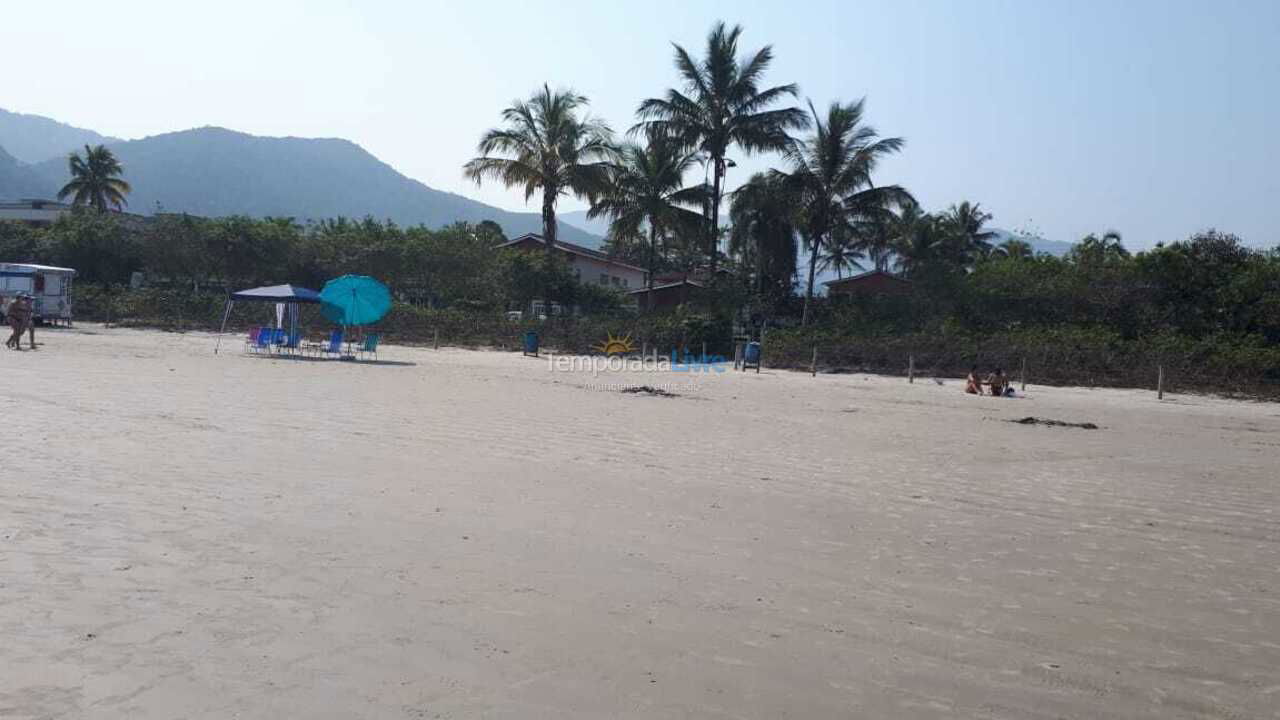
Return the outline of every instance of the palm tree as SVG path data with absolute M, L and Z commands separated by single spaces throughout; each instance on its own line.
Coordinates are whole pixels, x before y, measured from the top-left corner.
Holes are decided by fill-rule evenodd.
M 612 142 L 612 132 L 604 122 L 590 117 L 579 117 L 579 112 L 589 104 L 587 98 L 567 90 L 552 90 L 546 84 L 526 101 L 516 101 L 502 112 L 504 127 L 491 129 L 484 133 L 478 145 L 479 156 L 464 164 L 464 174 L 479 185 L 485 179 L 497 180 L 505 186 L 523 188 L 526 202 L 541 190 L 543 232 L 548 258 L 552 257 L 557 236 L 556 205 L 561 196 L 584 198 L 593 203 L 607 191 L 618 153 Z
M 798 86 L 790 84 L 761 89 L 760 84 L 773 56 L 770 45 L 741 60 L 737 56 L 741 25 L 728 30 L 723 22 L 717 22 L 707 36 L 705 54 L 697 61 L 681 46 L 675 45 L 675 65 L 684 85 L 683 91 L 669 88 L 663 97 L 644 100 L 636 112 L 641 121 L 633 130 L 641 128 L 673 139 L 687 148 L 702 151 L 712 166 L 712 189 L 707 211 L 705 242 L 713 271 L 717 262 L 720 206 L 727 164 L 725 156 L 731 146 L 736 145 L 746 153 L 784 150 L 789 143 L 788 130 L 806 128 L 807 119 L 803 111 L 795 107 L 768 109 L 783 98 L 798 96 Z
M 121 164 L 111 151 L 101 144 L 93 147 L 85 145 L 83 156 L 76 152 L 69 154 L 68 161 L 71 179 L 57 194 L 59 200 L 73 195 L 73 204 L 79 206 L 89 206 L 100 212 L 106 212 L 109 206 L 118 211 L 128 204 L 124 196 L 132 191 L 129 183 L 122 179 L 123 171 Z
M 1034 257 L 1034 250 L 1030 243 L 1024 240 L 1017 238 L 1008 238 L 993 250 L 1002 257 L 1014 259 L 1029 259 Z
M 948 209 L 945 219 L 961 240 L 961 245 L 970 262 L 986 254 L 991 248 L 990 240 L 996 236 L 995 232 L 982 230 L 984 224 L 992 218 L 991 214 L 983 211 L 979 203 L 963 202 Z
M 801 228 L 810 252 L 807 289 L 801 324 L 807 324 L 820 248 L 843 237 L 869 237 L 877 225 L 888 220 L 893 206 L 907 206 L 915 203 L 909 192 L 896 185 L 874 186 L 871 176 L 881 158 L 899 151 L 905 142 L 900 138 L 880 138 L 873 128 L 863 124 L 864 99 L 851 104 L 831 103 L 824 121 L 810 102 L 815 130 L 811 137 L 790 144 L 785 155 L 793 168 L 787 180 L 799 197 Z
M 909 277 L 918 273 L 926 267 L 943 259 L 945 255 L 946 235 L 939 227 L 940 223 L 934 216 L 923 212 L 917 204 L 905 207 L 891 223 L 896 270 Z
M 697 228 L 702 216 L 689 207 L 702 205 L 702 186 L 684 187 L 684 174 L 695 163 L 697 158 L 663 137 L 650 137 L 647 147 L 631 144 L 622 148 L 620 165 L 615 175 L 612 187 L 589 211 L 587 217 L 593 219 L 602 215 L 612 218 L 608 237 L 612 243 L 635 242 L 647 234 L 647 263 L 648 269 L 646 307 L 651 309 L 659 239 L 665 241 L 671 232 L 684 228 Z
M 1122 236 L 1118 231 L 1109 230 L 1100 237 L 1094 234 L 1090 234 L 1081 240 L 1077 246 L 1082 254 L 1090 255 L 1102 259 L 1117 257 L 1123 258 L 1128 257 L 1129 253 L 1122 243 Z
M 846 233 L 838 233 L 827 242 L 819 259 L 818 270 L 823 271 L 834 269 L 839 279 L 843 276 L 843 272 L 855 269 L 861 270 L 863 265 L 858 261 L 867 256 L 859 248 L 860 243 L 854 238 Z
M 785 283 L 788 292 L 795 275 L 797 251 L 795 197 L 785 180 L 775 174 L 757 173 L 731 194 L 729 246 L 732 252 L 746 259 L 756 272 L 756 293 L 763 294 L 765 286 Z

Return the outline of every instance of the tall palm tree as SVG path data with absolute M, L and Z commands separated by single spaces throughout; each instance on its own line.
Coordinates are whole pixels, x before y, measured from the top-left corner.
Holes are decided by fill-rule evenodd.
M 696 157 L 662 136 L 653 136 L 645 147 L 632 143 L 621 149 L 621 161 L 614 177 L 613 185 L 588 212 L 588 219 L 604 216 L 611 217 L 609 237 L 612 242 L 636 241 L 647 235 L 647 264 L 648 268 L 646 306 L 651 310 L 658 243 L 679 229 L 697 229 L 702 215 L 689 208 L 701 206 L 703 191 L 702 186 L 684 187 L 684 175 L 696 162 Z
M 807 285 L 802 324 L 807 324 L 820 248 L 843 237 L 868 237 L 877 225 L 888 220 L 894 206 L 914 205 L 914 198 L 898 185 L 874 186 L 871 177 L 881 158 L 899 151 L 905 142 L 900 138 L 881 138 L 873 128 L 863 124 L 864 99 L 851 104 L 831 103 L 824 121 L 810 102 L 815 129 L 811 137 L 791 142 L 785 154 L 792 168 L 787 181 L 799 196 L 802 226 L 810 254 Z
M 805 128 L 808 120 L 802 110 L 796 107 L 768 109 L 784 98 L 798 96 L 798 86 L 789 84 L 760 89 L 764 74 L 774 57 L 769 45 L 740 60 L 737 56 L 741 25 L 728 29 L 723 22 L 717 22 L 707 37 L 704 56 L 696 61 L 682 46 L 675 45 L 675 64 L 684 86 L 683 90 L 668 89 L 663 97 L 643 100 L 636 113 L 642 122 L 632 130 L 644 127 L 650 132 L 673 138 L 685 147 L 701 151 L 712 165 L 712 194 L 707 208 L 706 233 L 707 250 L 713 271 L 717 262 L 720 209 L 729 148 L 735 145 L 747 153 L 784 150 L 789 143 L 788 130 Z
M 579 114 L 588 104 L 587 98 L 567 90 L 553 90 L 545 84 L 527 100 L 518 100 L 501 112 L 505 127 L 490 129 L 484 133 L 478 145 L 479 156 L 464 164 L 464 174 L 479 185 L 485 179 L 497 180 L 505 186 L 523 188 L 526 202 L 541 190 L 543 232 L 548 258 L 552 257 L 557 236 L 556 205 L 561 196 L 584 198 L 593 203 L 608 190 L 618 152 L 612 141 L 612 132 L 605 122 Z
M 57 196 L 60 200 L 73 195 L 73 205 L 92 207 L 99 212 L 106 212 L 109 206 L 119 211 L 128 204 L 124 196 L 131 192 L 131 186 L 122 178 L 123 172 L 122 166 L 112 152 L 103 145 L 92 146 L 85 145 L 83 156 L 76 152 L 69 154 L 68 161 L 71 180 L 62 187 Z
M 784 284 L 789 292 L 796 271 L 797 245 L 797 217 L 795 211 L 796 199 L 785 179 L 775 174 L 757 173 L 731 195 L 729 244 L 732 252 L 747 259 L 756 274 L 756 292 L 763 295 L 765 287 Z

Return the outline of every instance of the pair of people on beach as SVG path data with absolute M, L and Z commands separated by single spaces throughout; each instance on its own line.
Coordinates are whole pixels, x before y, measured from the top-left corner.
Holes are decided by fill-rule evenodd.
M 6 312 L 6 316 L 12 332 L 6 343 L 6 347 L 16 350 L 20 349 L 21 337 L 24 332 L 28 332 L 30 348 L 35 350 L 34 331 L 34 301 L 31 296 L 23 294 L 15 298 L 10 304 Z
M 983 395 L 983 384 L 988 385 L 990 389 L 990 395 L 999 397 L 1008 396 L 1013 396 L 1014 391 L 1008 379 L 1001 368 L 997 368 L 983 380 L 979 378 L 977 366 L 972 366 L 966 380 L 965 392 L 970 394 Z

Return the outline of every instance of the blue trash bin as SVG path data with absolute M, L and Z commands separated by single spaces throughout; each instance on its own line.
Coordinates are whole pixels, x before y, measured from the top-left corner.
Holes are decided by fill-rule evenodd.
M 523 340 L 523 353 L 526 355 L 532 355 L 537 356 L 539 349 L 539 337 L 537 331 L 529 330 L 524 333 Z
M 759 342 L 750 342 L 745 346 L 744 355 L 744 360 L 746 365 L 758 365 L 760 358 L 760 346 Z

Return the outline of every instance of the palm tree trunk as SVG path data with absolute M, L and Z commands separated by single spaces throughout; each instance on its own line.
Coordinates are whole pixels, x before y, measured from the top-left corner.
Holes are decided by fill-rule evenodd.
M 763 239 L 762 233 L 756 233 L 756 254 L 757 276 L 757 286 L 756 288 L 757 296 L 763 296 L 764 270 Z
M 809 317 L 810 306 L 813 295 L 818 250 L 821 244 L 816 238 L 812 245 L 811 255 L 809 264 L 807 290 L 802 315 L 802 326 L 807 326 Z
M 555 206 L 556 194 L 552 189 L 544 187 L 543 192 L 542 219 L 546 247 L 546 281 L 544 285 L 544 309 L 548 322 L 553 318 L 551 300 L 552 289 L 551 276 L 552 265 L 555 255 L 555 245 L 557 238 L 557 225 L 555 213 Z
M 710 236 L 709 240 L 710 258 L 710 267 L 713 279 L 717 268 L 718 260 L 719 225 L 719 211 L 721 200 L 721 190 L 723 179 L 723 157 L 714 157 L 713 161 L 715 165 L 713 176 L 713 193 L 711 201 Z
M 649 241 L 648 264 L 647 290 L 646 297 L 646 313 L 653 313 L 653 306 L 654 274 L 655 266 L 656 240 L 656 229 L 652 222 L 650 222 L 650 236 Z

